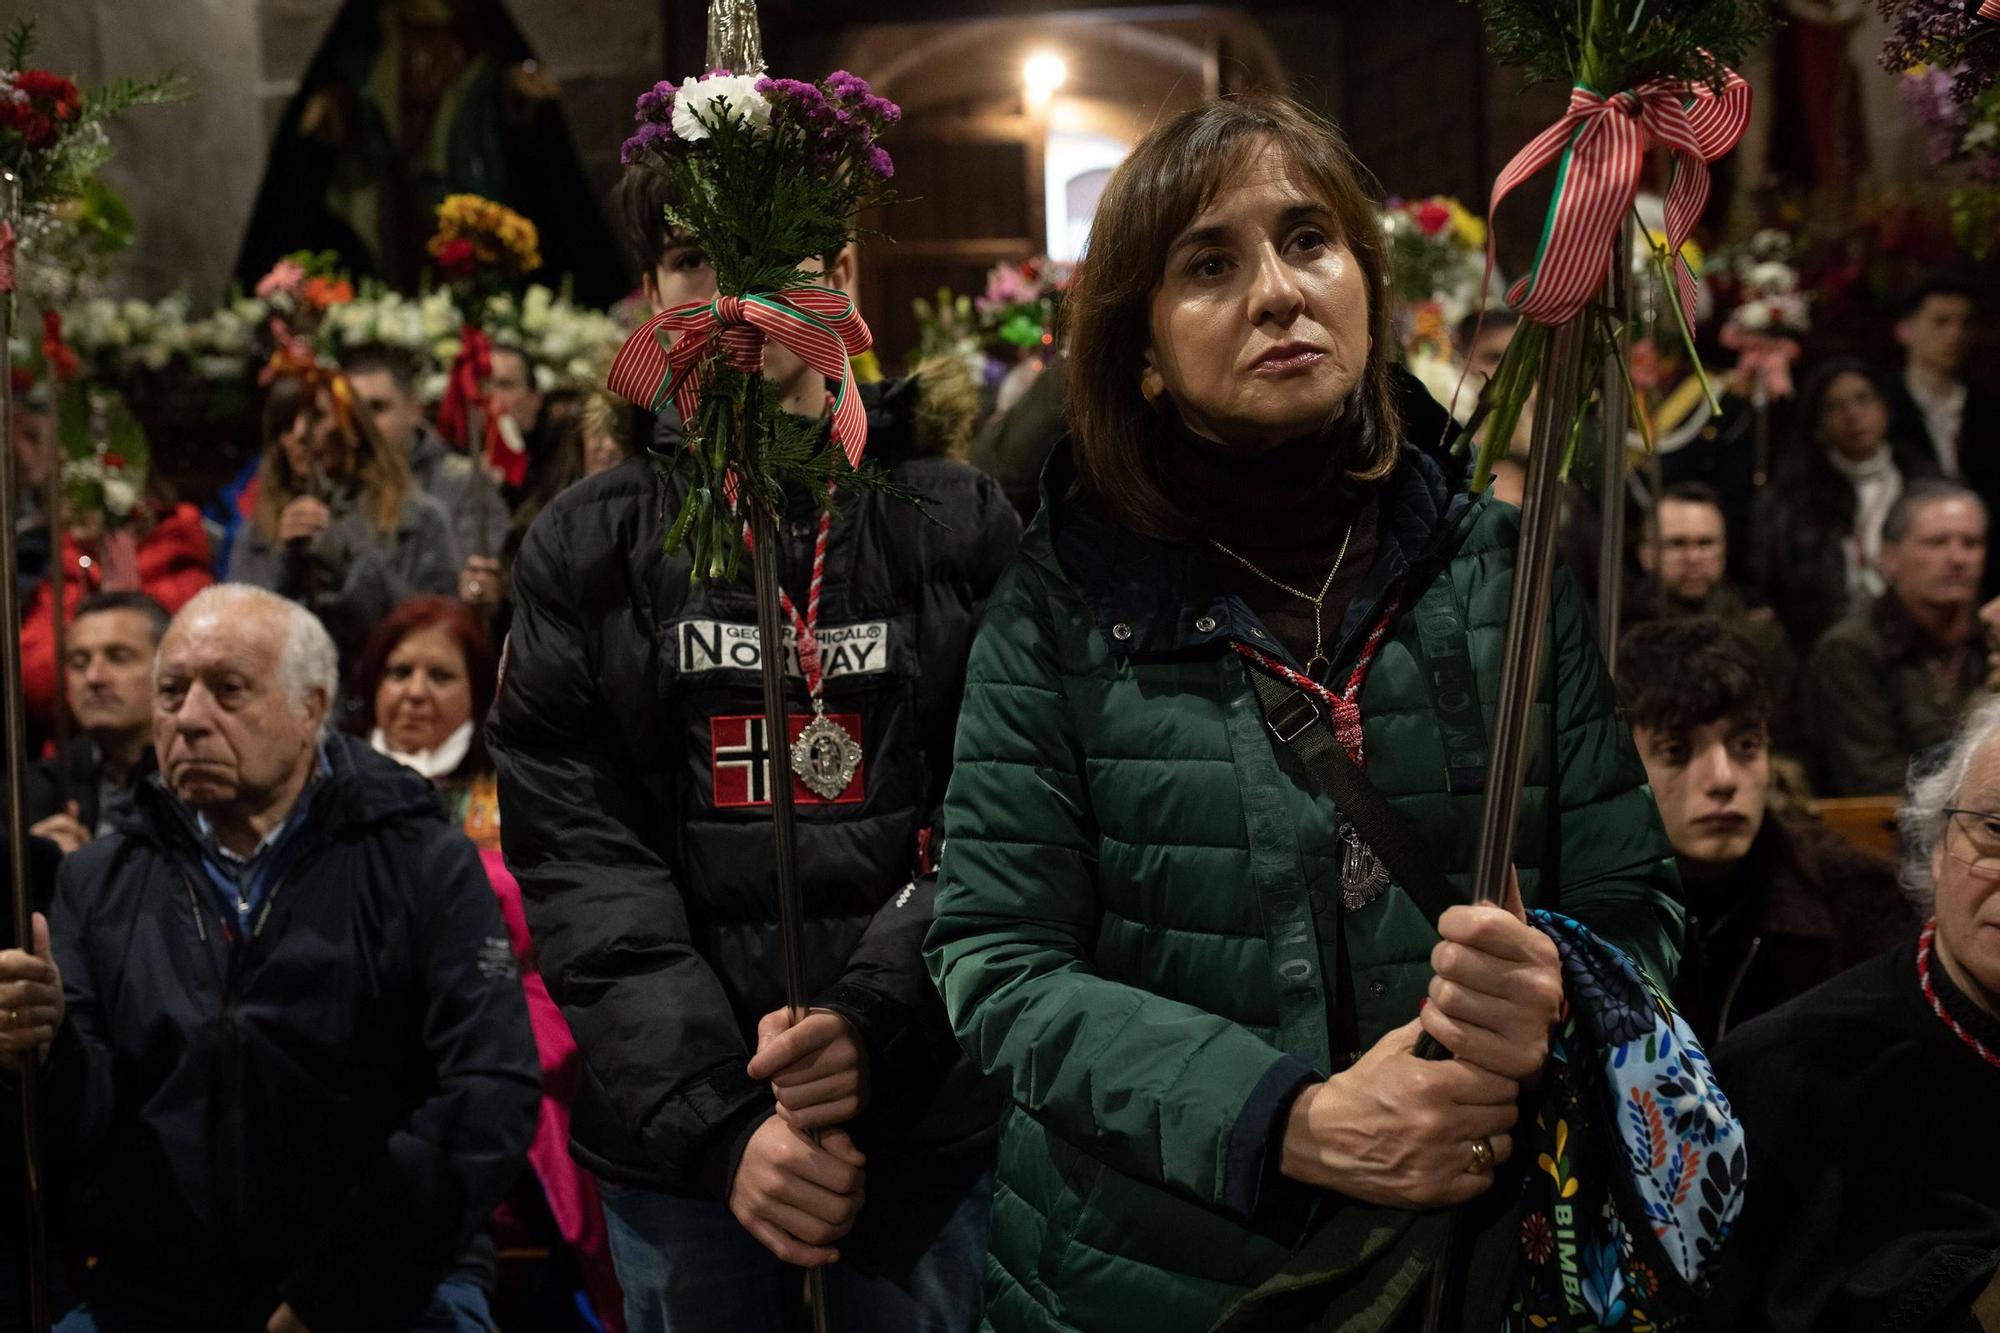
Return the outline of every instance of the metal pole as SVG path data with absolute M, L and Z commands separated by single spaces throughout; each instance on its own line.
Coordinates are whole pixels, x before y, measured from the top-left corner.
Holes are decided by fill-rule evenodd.
M 9 291 L 0 294 L 0 438 L 0 509 L 6 516 L 0 524 L 0 703 L 5 713 L 9 875 L 15 943 L 22 950 L 32 949 L 32 889 L 29 881 L 25 798 L 26 718 L 21 669 L 21 615 L 16 520 L 19 510 L 19 477 L 13 440 L 14 420 L 10 341 L 15 321 L 16 296 Z M 33 1052 L 24 1056 L 19 1078 L 22 1145 L 25 1168 L 25 1229 L 23 1250 L 27 1269 L 29 1328 L 44 1333 L 51 1327 L 45 1276 L 47 1264 L 39 1134 L 39 1063 Z M 18 226 L 21 182 L 14 172 L 0 170 L 0 221 Z
M 753 574 L 760 648 L 765 724 L 769 758 L 775 877 L 786 1001 L 793 1024 L 804 1018 L 809 1002 L 803 951 L 804 906 L 796 874 L 794 813 L 785 664 L 784 627 L 780 618 L 777 531 L 772 516 L 753 500 L 749 503 Z M 807 1272 L 807 1300 L 811 1310 L 815 1333 L 828 1333 L 828 1312 L 824 1268 L 812 1268 Z
M 1608 673 L 1615 677 L 1625 581 L 1628 422 L 1630 405 L 1624 361 L 1630 340 L 1630 256 L 1635 224 L 1628 219 L 1614 243 L 1612 262 L 1606 286 L 1606 300 L 1618 330 L 1603 362 L 1600 395 L 1601 450 L 1600 533 L 1597 612 L 1600 650 Z
M 1584 342 L 1583 317 L 1555 329 L 1539 382 L 1533 438 L 1524 486 L 1521 533 L 1517 550 L 1493 737 L 1493 746 L 1473 884 L 1473 901 L 1500 904 L 1505 900 L 1515 843 L 1517 821 L 1531 738 L 1530 727 L 1546 642 L 1556 537 L 1561 524 L 1561 463 L 1566 442 L 1561 432 L 1578 405 Z

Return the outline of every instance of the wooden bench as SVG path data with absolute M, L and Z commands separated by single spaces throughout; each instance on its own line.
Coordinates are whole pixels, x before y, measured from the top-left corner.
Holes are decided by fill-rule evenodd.
M 1901 802 L 1900 796 L 1884 796 L 1828 798 L 1811 802 L 1810 811 L 1825 826 L 1858 847 L 1893 861 L 1898 857 L 1897 817 Z

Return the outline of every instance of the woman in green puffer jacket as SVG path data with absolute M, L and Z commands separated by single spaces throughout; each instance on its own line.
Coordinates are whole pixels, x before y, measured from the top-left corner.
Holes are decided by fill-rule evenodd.
M 1512 1162 L 1520 1089 L 1539 1075 L 1562 994 L 1554 947 L 1512 908 L 1453 906 L 1436 920 L 1367 862 L 1364 841 L 1267 728 L 1250 673 L 1315 682 L 1303 689 L 1467 902 L 1518 527 L 1514 509 L 1461 491 L 1404 433 L 1392 380 L 1381 232 L 1359 168 L 1332 127 L 1284 99 L 1236 98 L 1207 104 L 1155 129 L 1112 177 L 1069 294 L 1071 441 L 1050 462 L 1042 513 L 992 597 L 969 664 L 929 962 L 961 1041 L 1008 1086 L 985 1279 L 987 1327 L 1009 1333 L 1202 1330 L 1281 1267 L 1310 1227 L 1353 1236 L 1350 1279 L 1329 1319 L 1344 1328 L 1407 1327 L 1438 1251 L 1406 1244 L 1418 1211 L 1458 1204 L 1505 1261 L 1522 1164 Z M 1519 899 L 1577 917 L 1666 981 L 1682 924 L 1669 848 L 1572 584 L 1559 582 L 1518 839 Z M 1434 1064 L 1412 1054 L 1425 1031 L 1458 1057 Z

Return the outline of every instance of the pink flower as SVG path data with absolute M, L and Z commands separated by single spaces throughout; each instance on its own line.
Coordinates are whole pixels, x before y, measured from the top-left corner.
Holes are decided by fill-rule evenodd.
M 268 300 L 277 295 L 296 295 L 303 283 L 306 275 L 302 266 L 289 259 L 280 259 L 258 283 L 254 293 L 260 300 Z

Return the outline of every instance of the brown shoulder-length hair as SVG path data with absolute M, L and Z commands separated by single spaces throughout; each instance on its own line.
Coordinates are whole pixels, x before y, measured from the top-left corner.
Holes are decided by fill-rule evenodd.
M 472 743 L 457 775 L 468 777 L 484 776 L 493 769 L 484 741 L 485 721 L 497 691 L 498 671 L 491 641 L 470 610 L 454 598 L 424 594 L 404 599 L 373 630 L 355 670 L 356 733 L 366 738 L 379 723 L 375 715 L 375 701 L 391 655 L 411 635 L 430 628 L 441 628 L 452 638 L 464 656 L 471 697 Z
M 312 491 L 312 479 L 295 474 L 280 442 L 302 415 L 319 410 L 318 395 L 323 386 L 328 394 L 339 391 L 324 380 L 309 381 L 296 373 L 276 376 L 267 388 L 261 416 L 262 457 L 258 477 L 258 490 L 251 522 L 261 538 L 275 543 L 282 511 L 291 500 Z M 354 478 L 372 512 L 376 528 L 385 538 L 396 533 L 404 501 L 415 483 L 406 457 L 383 441 L 364 407 L 355 401 L 348 416 L 354 453 Z
M 1140 142 L 1112 175 L 1100 199 L 1084 256 L 1075 270 L 1062 308 L 1070 360 L 1065 399 L 1081 487 L 1128 527 L 1159 537 L 1182 536 L 1191 526 L 1169 501 L 1154 470 L 1151 445 L 1155 414 L 1139 391 L 1151 338 L 1151 306 L 1176 238 L 1267 143 L 1284 153 L 1299 185 L 1319 197 L 1361 270 L 1368 296 L 1370 349 L 1343 421 L 1348 481 L 1360 483 L 1379 479 L 1393 468 L 1401 431 L 1390 369 L 1393 339 L 1386 283 L 1387 261 L 1372 175 L 1355 159 L 1338 127 L 1286 97 L 1245 93 L 1207 102 L 1157 127 Z

